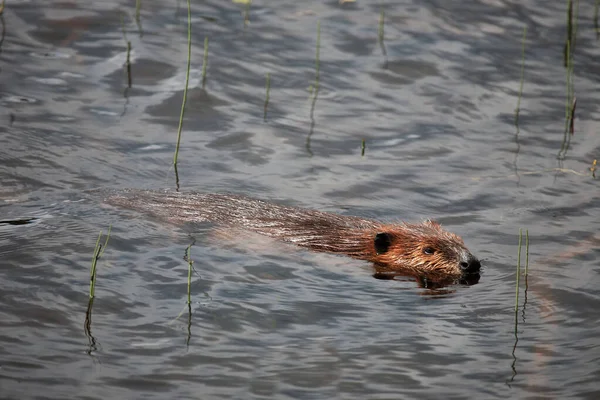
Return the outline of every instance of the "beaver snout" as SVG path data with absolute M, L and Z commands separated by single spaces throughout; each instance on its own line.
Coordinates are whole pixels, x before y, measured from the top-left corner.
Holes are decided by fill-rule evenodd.
M 474 256 L 471 254 L 469 254 L 462 258 L 462 259 L 459 263 L 460 268 L 462 272 L 467 274 L 479 272 L 479 271 L 481 267 L 480 261 Z

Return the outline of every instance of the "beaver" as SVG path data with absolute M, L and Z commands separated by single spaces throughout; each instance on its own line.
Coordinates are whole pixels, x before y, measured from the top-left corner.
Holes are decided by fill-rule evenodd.
M 146 212 L 176 224 L 205 221 L 224 227 L 241 228 L 315 251 L 347 255 L 354 258 L 372 262 L 379 273 L 397 272 L 415 275 L 428 274 L 446 277 L 457 277 L 477 273 L 481 266 L 479 260 L 468 250 L 460 237 L 443 229 L 439 223 L 429 220 L 419 223 L 387 223 L 362 218 L 281 205 L 238 195 L 222 194 L 183 193 L 168 191 L 135 190 L 131 189 L 111 194 L 105 200 L 108 204 Z

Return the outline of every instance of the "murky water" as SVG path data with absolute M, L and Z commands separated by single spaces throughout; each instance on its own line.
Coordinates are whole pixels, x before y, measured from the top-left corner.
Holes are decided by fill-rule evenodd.
M 88 188 L 174 188 L 172 161 L 185 78 L 187 9 L 184 1 L 142 0 L 138 27 L 133 1 L 8 1 L 1 20 L 4 33 L 0 51 L 0 221 L 34 218 L 21 224 L 0 224 L 0 398 L 41 398 L 230 398 L 359 399 L 436 398 L 596 398 L 600 395 L 599 288 L 600 274 L 600 191 L 588 168 L 600 155 L 598 73 L 600 51 L 593 25 L 593 2 L 581 2 L 573 69 L 577 104 L 574 136 L 558 161 L 565 134 L 566 74 L 563 61 L 567 14 L 565 1 L 405 1 L 385 2 L 254 1 L 244 25 L 244 6 L 230 1 L 208 1 L 193 5 L 192 65 L 179 166 L 181 190 L 234 192 L 316 209 L 375 218 L 417 220 L 431 216 L 462 236 L 473 253 L 486 260 L 479 284 L 427 290 L 410 279 L 374 280 L 370 265 L 346 258 L 278 248 L 238 245 L 216 239 L 209 229 L 183 230 L 135 212 L 107 207 Z M 98 232 L 112 226 L 112 234 L 100 262 L 89 338 L 84 331 L 91 260 Z M 522 285 L 515 337 L 515 270 L 519 228 L 528 229 L 530 238 L 529 277 Z M 513 122 L 520 80 L 522 29 L 528 27 L 519 131 Z M 321 21 L 319 91 L 311 118 L 310 85 L 314 85 L 317 21 Z M 191 318 L 188 313 L 186 249 L 190 244 L 194 266 Z M 209 36 L 209 63 L 205 91 L 201 79 L 203 42 Z M 131 41 L 132 87 L 127 89 L 126 40 Z M 264 122 L 265 74 L 271 73 L 270 101 Z M 381 7 L 385 10 L 384 47 L 377 41 Z M 361 140 L 366 139 L 366 154 L 361 158 Z

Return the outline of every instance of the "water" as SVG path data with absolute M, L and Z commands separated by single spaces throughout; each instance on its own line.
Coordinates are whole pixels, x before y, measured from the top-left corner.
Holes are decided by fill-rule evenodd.
M 244 6 L 223 0 L 193 4 L 192 66 L 179 166 L 181 189 L 208 192 L 228 191 L 326 211 L 392 220 L 434 218 L 463 237 L 473 253 L 485 260 L 480 283 L 429 290 L 408 279 L 374 280 L 370 265 L 348 258 L 221 240 L 207 226 L 193 231 L 156 221 L 138 213 L 105 206 L 89 188 L 174 188 L 172 160 L 184 82 L 187 51 L 185 1 L 141 1 L 141 33 L 135 21 L 134 2 L 8 1 L 3 16 L 4 35 L 0 56 L 0 221 L 35 218 L 20 225 L 0 224 L 0 397 L 9 399 L 200 398 L 386 399 L 409 398 L 597 398 L 600 394 L 598 325 L 600 256 L 598 180 L 591 179 L 588 168 L 600 154 L 597 59 L 600 54 L 593 25 L 593 2 L 581 2 L 574 62 L 577 103 L 575 131 L 563 160 L 556 160 L 564 140 L 566 76 L 562 61 L 566 27 L 566 2 L 438 1 L 359 2 L 254 2 L 244 27 Z M 91 259 L 98 233 L 112 224 L 112 234 L 100 262 L 89 338 L 84 331 Z M 522 286 L 515 338 L 515 270 L 519 228 L 528 229 L 530 238 L 529 272 L 526 295 Z M 518 132 L 513 121 L 520 79 L 522 26 L 527 25 L 524 88 Z M 320 88 L 312 119 L 309 88 L 315 79 L 316 25 L 321 20 Z M 187 274 L 185 251 L 190 244 L 194 266 L 191 319 L 186 306 Z M 132 87 L 128 89 L 124 67 L 126 48 L 120 17 L 132 46 Z M 201 89 L 203 40 L 210 37 L 206 90 Z M 385 9 L 385 56 L 377 38 L 381 6 Z M 271 92 L 266 122 L 263 118 L 266 72 L 271 73 Z M 366 139 L 366 155 L 361 157 L 361 140 Z

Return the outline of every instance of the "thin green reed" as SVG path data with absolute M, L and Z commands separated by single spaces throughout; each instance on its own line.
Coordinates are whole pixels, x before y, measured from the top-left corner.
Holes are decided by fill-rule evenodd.
M 526 230 L 526 236 L 525 247 L 526 251 L 525 268 L 525 276 L 527 282 L 528 273 L 529 259 L 529 237 L 528 230 Z
M 515 110 L 515 125 L 519 126 L 518 125 L 518 121 L 520 112 L 520 106 L 522 97 L 524 82 L 525 58 L 526 34 L 527 36 L 527 26 L 525 26 L 523 30 L 522 45 L 522 51 L 521 70 L 520 85 L 518 95 L 518 99 L 517 106 Z
M 187 94 L 189 83 L 189 78 L 191 62 L 191 0 L 187 0 L 188 21 L 187 42 L 188 46 L 187 63 L 185 84 L 179 122 L 178 128 L 176 148 L 173 161 L 174 166 L 176 169 L 177 165 L 178 154 L 180 146 L 182 129 L 185 110 L 187 99 Z
M 567 0 L 567 36 L 564 48 L 564 54 L 563 59 L 565 67 L 568 67 L 569 57 L 573 42 L 572 43 L 573 29 L 572 19 L 573 15 L 573 0 Z
M 320 46 L 321 28 L 320 21 L 321 20 L 317 21 L 317 39 L 316 46 L 315 69 L 315 90 L 317 93 L 319 89 L 320 69 L 320 50 L 321 44 Z M 316 98 L 316 93 L 315 96 Z
M 126 43 L 126 60 L 125 64 L 127 73 L 128 88 L 131 88 L 132 84 L 132 80 L 131 63 L 130 59 L 131 49 L 132 48 L 131 43 L 128 39 L 125 26 L 123 15 L 121 15 L 121 23 L 123 36 Z
M 132 80 L 131 63 L 130 59 L 131 47 L 131 42 L 128 41 L 127 43 L 126 62 L 126 66 L 128 82 L 128 87 L 131 88 L 132 86 Z
M 251 2 L 251 0 L 250 0 L 246 2 L 246 4 L 244 14 L 244 27 L 246 27 L 248 25 L 249 21 L 249 14 Z
M 264 113 L 263 117 L 264 121 L 266 121 L 267 115 L 267 110 L 270 98 L 270 81 L 271 83 L 270 73 L 266 73 L 266 95 L 264 105 Z
M 567 42 L 566 47 L 568 55 L 566 69 L 566 92 L 565 115 L 565 131 L 567 131 L 570 120 L 570 110 L 572 106 L 574 93 L 573 80 L 573 59 L 571 46 L 571 42 Z
M 208 61 L 208 47 L 209 41 L 208 37 L 205 37 L 204 44 L 203 64 L 202 71 L 202 88 L 204 89 L 205 87 L 207 71 Z
M 140 37 L 143 36 L 143 32 L 142 28 L 140 15 L 141 13 L 141 0 L 136 0 L 135 13 L 135 17 L 136 25 L 137 25 Z
M 515 314 L 518 310 L 519 304 L 519 286 L 521 270 L 521 259 L 522 237 L 522 229 L 519 229 L 518 252 L 517 258 L 516 279 L 516 283 L 515 306 Z
M 575 5 L 574 17 L 573 24 L 573 33 L 571 50 L 572 52 L 575 48 L 577 39 L 578 23 L 579 4 L 579 0 L 576 0 Z
M 89 298 L 92 299 L 95 297 L 95 289 L 97 273 L 97 263 L 98 261 L 104 253 L 110 236 L 112 226 L 109 226 L 104 245 L 100 243 L 102 236 L 102 230 L 99 234 L 96 242 L 92 260 L 90 275 Z

